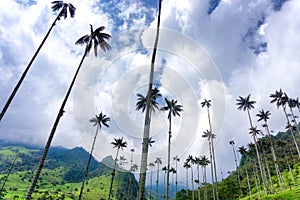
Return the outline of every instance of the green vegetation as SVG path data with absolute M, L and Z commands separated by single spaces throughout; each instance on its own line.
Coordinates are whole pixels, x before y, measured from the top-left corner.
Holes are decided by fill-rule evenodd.
M 60 147 L 53 147 L 50 150 L 44 167 L 38 180 L 37 185 L 32 196 L 33 199 L 78 199 L 84 172 L 89 154 L 81 148 L 67 149 Z M 0 158 L 1 168 L 0 181 L 2 186 L 8 171 L 7 170 L 13 159 L 18 155 L 20 156 L 12 167 L 12 172 L 9 176 L 5 184 L 4 191 L 0 199 L 25 199 L 34 175 L 34 170 L 36 167 L 39 156 L 41 154 L 42 150 L 38 148 L 29 148 L 18 146 L 9 145 L 0 147 Z M 91 172 L 87 181 L 83 194 L 83 199 L 97 199 L 102 198 L 107 199 L 111 182 L 111 169 L 101 162 L 99 164 L 93 157 L 91 160 Z M 132 174 L 127 172 L 117 171 L 112 191 L 111 199 L 129 199 L 128 194 L 130 180 L 133 180 L 133 193 L 137 194 L 137 182 Z M 104 159 L 107 162 L 112 162 L 113 160 L 111 156 Z M 32 165 L 34 161 L 36 165 Z M 120 169 L 118 165 L 116 169 Z M 22 170 L 30 168 L 30 170 Z

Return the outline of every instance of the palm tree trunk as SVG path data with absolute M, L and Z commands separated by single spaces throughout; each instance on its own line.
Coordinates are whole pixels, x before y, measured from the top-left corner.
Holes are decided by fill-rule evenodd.
M 239 186 L 240 194 L 242 194 L 241 185 L 240 179 L 240 175 L 238 166 L 237 157 L 235 151 L 234 144 L 232 144 L 233 151 L 235 163 L 236 165 L 237 176 L 239 177 L 237 177 Z
M 300 134 L 300 129 L 299 131 L 298 123 L 295 116 L 291 106 L 290 107 L 289 105 L 290 109 L 294 122 L 294 124 L 297 130 L 298 134 Z
M 109 200 L 111 199 L 111 197 L 113 185 L 115 173 L 115 171 L 117 160 L 120 147 L 119 149 L 118 147 L 117 152 L 115 159 L 114 166 L 112 174 L 112 178 L 111 181 L 109 194 L 108 199 Z
M 197 171 L 198 185 L 198 199 L 200 200 L 201 199 L 200 188 L 200 173 L 199 164 L 197 164 Z
M 152 181 L 153 169 L 152 168 L 153 168 L 151 165 L 151 170 L 150 179 L 150 193 L 149 197 L 150 195 L 150 200 L 152 199 Z
M 46 144 L 41 158 L 37 169 L 33 180 L 30 188 L 26 197 L 26 200 L 30 200 L 31 197 L 37 182 L 41 171 L 43 167 L 45 160 L 51 144 L 53 138 L 57 127 L 62 116 L 64 112 L 64 108 L 72 89 L 78 74 L 84 60 L 87 54 L 86 51 L 85 52 L 76 71 L 72 81 L 67 92 L 59 111 L 55 121 L 52 127 L 52 129 L 49 136 Z
M 186 184 L 187 196 L 188 198 L 188 168 L 186 168 Z
M 171 146 L 170 148 L 171 144 L 171 111 L 170 113 L 169 122 L 169 126 L 168 141 L 168 157 L 167 172 L 166 190 L 166 199 L 168 200 L 169 198 L 169 181 L 170 165 L 170 160 Z
M 178 169 L 177 166 L 177 158 L 175 161 L 176 174 L 175 175 L 175 189 L 176 193 L 175 193 L 176 195 L 178 190 L 177 185 L 178 187 L 177 175 L 178 171 L 176 170 Z
M 85 183 L 87 179 L 89 170 L 90 162 L 91 161 L 94 148 L 98 132 L 99 125 L 97 125 L 96 131 L 93 141 L 91 150 L 89 155 L 88 162 L 86 167 L 84 179 L 83 179 L 81 188 L 79 196 L 79 200 L 81 200 L 84 188 Z
M 141 164 L 140 171 L 139 185 L 138 196 L 138 200 L 144 200 L 145 198 L 144 196 L 146 177 L 147 163 L 148 155 L 148 151 L 149 145 L 148 145 L 150 130 L 150 123 L 151 119 L 150 116 L 151 110 L 150 106 L 151 100 L 151 94 L 153 82 L 154 71 L 154 67 L 157 49 L 158 45 L 159 33 L 160 24 L 161 6 L 161 1 L 163 0 L 159 0 L 159 7 L 158 14 L 157 29 L 155 41 L 152 56 L 151 62 L 151 66 L 149 80 L 149 85 L 147 95 L 146 105 L 146 109 L 144 129 L 143 139 L 142 152 Z
M 211 166 L 210 164 L 211 170 L 212 182 L 212 186 L 213 200 L 217 200 L 216 199 L 214 184 L 214 171 L 212 159 L 213 159 L 212 156 L 212 149 L 211 144 L 211 140 L 209 137 L 209 151 L 211 163 L 210 162 Z
M 49 35 L 56 23 L 59 17 L 63 11 L 65 9 L 62 9 L 60 13 L 59 13 L 49 29 L 42 41 L 38 48 L 31 59 L 20 78 L 18 82 L 14 88 L 5 105 L 2 110 L 0 114 L 0 121 L 1 121 L 4 115 L 11 103 L 18 90 L 25 78 L 32 64 L 39 52 L 42 47 L 47 39 Z
M 288 166 L 291 177 L 293 184 L 294 185 L 295 185 L 295 181 L 293 173 L 289 163 L 288 162 Z
M 203 183 L 205 183 L 204 190 L 204 199 L 207 200 L 207 187 L 206 172 L 206 166 L 204 166 L 203 179 Z
M 293 140 L 294 143 L 299 157 L 300 159 L 300 153 L 299 148 L 297 143 L 292 129 L 291 124 L 286 111 L 286 107 L 284 105 L 282 106 L 286 119 L 287 119 L 288 127 L 292 136 Z
M 219 199 L 218 196 L 218 189 L 217 182 L 216 165 L 214 149 L 213 138 L 213 134 L 211 138 L 210 137 L 211 143 L 211 154 L 212 152 L 211 166 L 214 166 L 210 169 L 212 169 L 214 174 L 213 173 L 212 179 L 215 179 L 212 182 L 213 194 L 213 198 L 218 200 Z M 210 131 L 212 135 L 212 128 L 210 116 L 209 107 L 207 107 L 208 118 L 210 130 Z
M 261 163 L 261 159 L 259 153 L 256 139 L 256 135 L 253 135 L 253 138 L 255 146 L 257 157 L 258 162 L 260 171 L 261 173 L 261 175 L 264 187 L 265 193 L 268 194 L 268 187 L 266 179 L 267 178 L 263 175 L 265 174 L 263 170 L 262 164 Z M 250 124 L 250 127 L 253 128 L 253 126 L 250 114 L 249 109 L 247 109 L 248 116 Z
M 192 200 L 194 200 L 195 199 L 194 194 L 194 181 L 193 172 L 193 168 L 191 164 L 191 177 L 192 191 Z
M 269 180 L 271 187 L 272 191 L 271 189 L 271 193 L 274 193 L 275 192 L 275 188 L 274 187 L 272 178 L 270 172 L 268 163 L 265 151 L 264 149 L 263 152 L 264 150 L 263 154 L 263 158 L 265 162 L 265 165 L 267 169 L 267 173 L 269 178 Z
M 159 175 L 159 163 L 157 163 L 157 173 L 156 186 L 156 200 L 158 200 L 158 189 Z
M 250 196 L 250 199 L 252 199 L 252 193 L 250 184 L 248 172 L 247 167 L 246 169 L 246 175 L 248 188 Z

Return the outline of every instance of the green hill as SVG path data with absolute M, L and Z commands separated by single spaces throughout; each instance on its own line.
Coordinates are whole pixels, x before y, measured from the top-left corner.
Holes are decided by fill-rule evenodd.
M 78 199 L 79 194 L 89 154 L 83 148 L 79 147 L 68 149 L 61 147 L 52 147 L 49 151 L 46 162 L 33 195 L 33 199 Z M 20 144 L 0 144 L 0 174 L 1 188 L 6 178 L 7 174 L 11 166 L 11 173 L 6 182 L 1 199 L 24 199 L 30 186 L 32 180 L 43 149 L 37 147 L 27 146 Z M 87 182 L 83 196 L 84 199 L 106 199 L 108 195 L 111 179 L 111 175 L 112 169 L 102 162 L 98 162 L 93 158 L 91 162 L 88 182 Z M 134 196 L 137 190 L 137 182 L 133 174 L 120 169 L 116 174 L 113 189 L 113 199 L 130 199 L 130 195 L 128 195 L 128 190 Z M 104 159 L 105 162 L 114 162 L 113 157 L 109 156 Z

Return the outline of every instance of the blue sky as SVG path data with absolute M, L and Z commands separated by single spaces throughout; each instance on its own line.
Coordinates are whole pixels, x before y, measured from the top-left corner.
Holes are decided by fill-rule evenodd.
M 196 0 L 184 1 L 164 0 L 162 7 L 162 31 L 156 63 L 155 80 L 164 96 L 177 99 L 183 106 L 184 111 L 181 117 L 174 120 L 173 152 L 185 159 L 188 154 L 207 154 L 207 144 L 200 136 L 208 127 L 206 110 L 201 108 L 200 103 L 203 99 L 212 99 L 213 130 L 217 136 L 216 151 L 218 169 L 226 172 L 234 169 L 233 156 L 228 141 L 234 139 L 237 146 L 246 145 L 252 141 L 248 133 L 247 114 L 236 110 L 235 100 L 239 97 L 249 95 L 257 102 L 252 114 L 254 119 L 256 113 L 263 108 L 272 112 L 270 126 L 274 132 L 283 130 L 285 125 L 283 114 L 269 103 L 269 95 L 281 87 L 291 97 L 300 96 L 297 87 L 300 83 L 298 76 L 300 69 L 299 47 L 300 19 L 298 12 L 300 5 L 299 1 L 267 0 L 262 1 L 238 0 Z M 85 61 L 82 71 L 66 107 L 66 112 L 59 125 L 53 144 L 67 147 L 84 146 L 88 151 L 95 129 L 87 120 L 102 110 L 112 118 L 110 129 L 104 129 L 98 140 L 95 156 L 99 159 L 112 152 L 110 141 L 115 137 L 123 137 L 127 139 L 130 147 L 123 154 L 129 156 L 129 149 L 136 148 L 135 159 L 138 164 L 143 123 L 143 114 L 135 111 L 135 103 L 136 93 L 146 93 L 151 52 L 155 35 L 157 4 L 152 1 L 136 1 L 132 0 L 120 1 L 77 1 L 71 1 L 77 9 L 75 19 L 60 20 L 54 28 L 7 113 L 0 124 L 0 139 L 44 145 L 64 95 L 82 55 L 83 47 L 74 45 L 75 41 L 81 36 L 89 33 L 89 24 L 98 27 L 103 25 L 112 36 L 110 43 L 113 49 L 107 53 L 102 53 L 96 58 L 91 54 Z M 4 104 L 25 67 L 57 14 L 52 12 L 50 1 L 24 1 L 0 0 L 0 106 Z M 153 117 L 152 135 L 157 142 L 150 151 L 149 162 L 166 150 L 166 138 L 167 122 L 165 113 L 157 112 Z

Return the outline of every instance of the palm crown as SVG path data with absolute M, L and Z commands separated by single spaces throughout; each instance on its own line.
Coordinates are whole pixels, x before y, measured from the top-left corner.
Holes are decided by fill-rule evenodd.
M 248 96 L 244 98 L 240 96 L 239 95 L 239 99 L 235 100 L 237 101 L 236 105 L 238 106 L 238 110 L 243 110 L 243 111 L 252 109 L 253 108 L 255 107 L 252 105 L 256 103 L 256 101 L 250 101 L 250 95 L 251 97 L 250 93 Z
M 202 101 L 201 104 L 202 107 L 207 106 L 208 109 L 211 105 L 211 102 L 210 104 L 211 100 L 204 99 L 203 103 Z
M 180 116 L 180 112 L 182 111 L 182 105 L 178 105 L 177 102 L 178 101 L 173 99 L 171 100 L 167 100 L 169 99 L 165 98 L 165 103 L 166 101 L 167 106 L 161 108 L 161 110 L 165 111 L 169 111 L 168 118 L 169 119 L 170 119 L 172 114 L 174 115 L 172 116 Z
M 151 93 L 150 106 L 153 111 L 155 111 L 155 109 L 158 109 L 158 102 L 155 100 L 159 97 L 161 97 L 161 94 L 160 94 L 158 89 L 156 87 L 152 89 Z M 146 108 L 147 99 L 148 98 L 140 94 L 137 94 L 138 98 L 137 97 L 136 110 L 142 110 L 142 112 L 144 112 Z
M 124 139 L 122 138 L 117 138 L 119 139 L 114 138 L 114 141 L 110 143 L 114 145 L 113 148 L 117 148 L 120 149 L 121 148 L 122 149 L 127 147 L 127 142 L 122 140 Z
M 59 11 L 57 10 L 62 9 L 60 13 L 59 14 L 58 19 L 59 21 L 61 17 L 64 17 L 65 20 L 67 17 L 68 11 L 69 9 L 70 17 L 74 18 L 73 17 L 75 16 L 75 12 L 76 8 L 70 3 L 65 3 L 62 1 L 53 1 L 52 4 L 55 4 L 51 7 L 53 11 Z
M 94 123 L 94 126 L 99 126 L 101 129 L 102 125 L 102 124 L 107 127 L 109 127 L 109 125 L 107 124 L 110 120 L 111 119 L 104 114 L 103 115 L 101 111 L 100 113 L 97 117 L 97 115 L 88 121 L 92 122 L 90 123 Z
M 266 121 L 270 118 L 268 117 L 272 114 L 268 111 L 264 111 L 263 109 L 260 111 L 259 112 L 256 116 L 259 117 L 258 121 L 264 120 L 262 121 L 266 122 L 268 122 Z
M 85 54 L 88 54 L 93 46 L 94 46 L 94 51 L 96 58 L 97 56 L 97 50 L 98 44 L 102 50 L 106 52 L 107 51 L 111 49 L 110 45 L 105 41 L 111 37 L 109 34 L 101 32 L 106 28 L 103 26 L 97 28 L 94 32 L 92 24 L 91 26 L 90 24 L 91 34 L 89 35 L 85 35 L 78 39 L 75 44 L 77 45 L 79 44 L 81 45 L 86 44 Z

